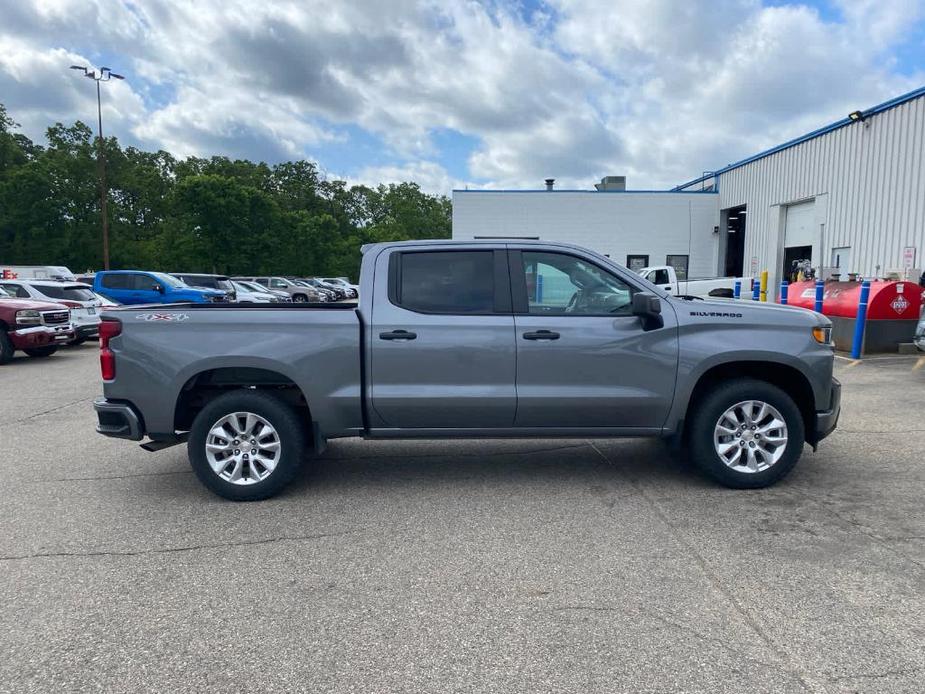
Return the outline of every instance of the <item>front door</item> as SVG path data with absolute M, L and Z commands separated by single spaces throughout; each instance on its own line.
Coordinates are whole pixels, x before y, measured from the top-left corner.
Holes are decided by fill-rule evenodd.
M 566 252 L 533 251 L 527 249 L 511 251 L 513 302 L 517 340 L 517 427 L 621 427 L 638 429 L 659 428 L 664 424 L 673 399 L 678 355 L 677 321 L 671 308 L 663 301 L 663 327 L 646 330 L 641 319 L 631 314 L 631 296 L 637 289 L 630 280 L 592 258 Z
M 398 248 L 382 253 L 376 264 L 377 287 L 381 277 L 388 277 L 388 298 L 377 292 L 371 322 L 371 374 L 373 416 L 373 428 L 511 428 L 516 405 L 514 320 L 511 314 L 509 277 L 504 249 L 418 250 Z

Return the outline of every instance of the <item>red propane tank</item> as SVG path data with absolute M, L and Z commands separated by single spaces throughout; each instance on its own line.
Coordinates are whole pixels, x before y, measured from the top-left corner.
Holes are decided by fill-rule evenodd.
M 871 282 L 867 316 L 867 320 L 918 320 L 921 311 L 923 289 L 913 282 L 876 280 Z M 861 282 L 831 282 L 825 282 L 822 314 L 829 316 L 856 318 L 861 288 Z M 810 309 L 815 309 L 815 281 L 805 281 L 790 284 L 788 294 L 788 304 Z

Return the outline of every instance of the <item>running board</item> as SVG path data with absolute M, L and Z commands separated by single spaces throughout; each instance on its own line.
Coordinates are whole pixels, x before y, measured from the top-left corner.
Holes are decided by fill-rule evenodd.
M 141 448 L 150 452 L 155 452 L 186 442 L 190 433 L 184 432 L 173 437 L 166 439 L 151 440 L 140 445 Z

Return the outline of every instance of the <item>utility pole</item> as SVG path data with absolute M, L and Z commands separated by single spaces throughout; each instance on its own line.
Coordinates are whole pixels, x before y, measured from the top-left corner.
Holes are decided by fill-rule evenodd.
M 101 192 L 102 237 L 103 257 L 103 270 L 110 270 L 109 253 L 109 237 L 107 203 L 108 193 L 106 178 L 105 156 L 102 126 L 101 105 L 101 92 L 100 83 L 109 81 L 113 78 L 121 80 L 125 77 L 113 72 L 107 67 L 101 67 L 98 71 L 90 69 L 84 66 L 72 65 L 70 69 L 83 71 L 85 77 L 93 79 L 96 83 L 98 110 L 98 136 L 97 161 Z

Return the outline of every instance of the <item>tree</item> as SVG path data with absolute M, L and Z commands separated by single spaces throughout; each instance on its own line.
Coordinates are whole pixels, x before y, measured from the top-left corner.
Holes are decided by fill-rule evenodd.
M 113 267 L 176 271 L 213 271 L 242 274 L 324 275 L 358 276 L 361 244 L 389 240 L 450 237 L 451 205 L 447 197 L 425 194 L 415 183 L 349 187 L 344 181 L 326 180 L 312 161 L 300 160 L 273 165 L 223 157 L 177 159 L 165 151 L 150 152 L 131 147 L 123 149 L 112 136 L 103 142 L 108 167 L 111 252 Z M 101 266 L 100 201 L 92 130 L 79 121 L 69 126 L 57 123 L 46 132 L 47 146 L 38 145 L 16 131 L 18 126 L 0 103 L 0 261 L 12 264 L 64 264 L 77 271 Z

